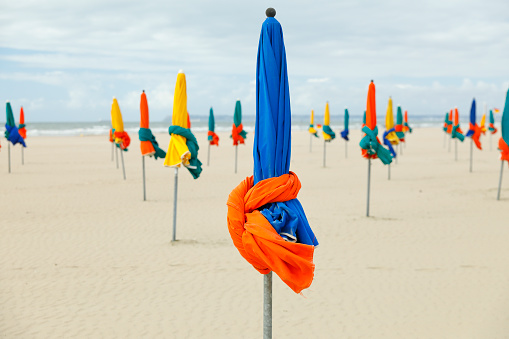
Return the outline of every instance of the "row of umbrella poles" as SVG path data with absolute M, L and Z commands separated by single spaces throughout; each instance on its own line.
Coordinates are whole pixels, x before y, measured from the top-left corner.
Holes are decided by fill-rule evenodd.
M 5 138 L 7 139 L 8 157 L 8 173 L 11 173 L 11 157 L 10 146 L 12 143 L 13 147 L 17 144 L 21 144 L 21 160 L 23 166 L 24 164 L 24 148 L 26 148 L 26 142 L 25 144 L 26 134 L 26 128 L 23 108 L 21 105 L 20 114 L 20 123 L 17 127 L 16 125 L 12 109 L 11 104 L 8 100 L 6 103 L 6 111 Z
M 473 98 L 471 106 L 469 120 L 469 128 L 466 134 L 464 135 L 459 122 L 459 112 L 457 108 L 451 109 L 445 116 L 443 129 L 444 133 L 444 140 L 443 147 L 446 148 L 446 140 L 449 135 L 448 150 L 451 153 L 451 143 L 454 138 L 454 145 L 455 161 L 458 161 L 458 141 L 463 142 L 467 136 L 470 140 L 469 172 L 473 173 L 473 159 L 474 143 L 478 150 L 482 151 L 481 136 L 486 134 L 488 130 L 490 133 L 490 149 L 492 149 L 492 136 L 498 132 L 495 123 L 494 110 L 497 114 L 499 109 L 493 109 L 489 111 L 489 127 L 486 129 L 487 103 L 484 104 L 484 111 L 479 125 L 477 122 L 476 111 L 477 111 L 475 98 Z M 502 134 L 498 144 L 498 148 L 501 152 L 501 165 L 497 195 L 497 200 L 500 200 L 500 194 L 502 182 L 503 170 L 504 161 L 509 161 L 509 147 L 507 146 L 509 142 L 509 91 L 508 89 L 504 110 L 502 116 L 501 128 Z

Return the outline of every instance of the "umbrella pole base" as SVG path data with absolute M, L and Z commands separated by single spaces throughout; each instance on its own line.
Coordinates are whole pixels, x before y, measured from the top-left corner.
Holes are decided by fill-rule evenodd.
M 123 172 L 123 176 L 124 180 L 126 180 L 125 167 L 124 165 L 123 150 L 120 150 L 121 159 Z

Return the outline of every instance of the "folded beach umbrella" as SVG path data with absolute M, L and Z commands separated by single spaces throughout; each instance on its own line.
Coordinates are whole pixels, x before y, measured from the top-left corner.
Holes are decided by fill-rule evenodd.
M 265 275 L 264 282 L 264 338 L 271 338 L 272 280 L 271 271 L 275 272 L 294 292 L 299 293 L 311 285 L 314 273 L 313 252 L 318 243 L 310 227 L 303 209 L 297 197 L 301 184 L 296 174 L 289 171 L 291 146 L 291 111 L 285 50 L 281 24 L 272 16 L 265 20 L 262 26 L 258 50 L 256 82 L 256 116 L 253 152 L 254 164 L 254 175 L 245 179 L 230 193 L 228 200 L 228 228 L 234 244 L 240 253 L 256 270 Z
M 315 111 L 311 110 L 310 120 L 310 124 L 308 130 L 308 132 L 312 135 L 313 135 L 318 138 L 317 130 L 315 129 L 314 124 L 314 112 Z
M 481 119 L 480 126 L 481 132 L 484 136 L 486 133 L 487 129 L 485 125 L 486 117 L 486 113 L 483 113 L 483 115 Z
M 453 126 L 451 132 L 451 138 L 455 138 L 461 140 L 459 141 L 463 142 L 465 137 L 463 134 L 463 132 L 460 127 L 459 117 L 459 113 L 457 108 L 455 108 L 454 113 L 454 121 Z
M 370 179 L 371 167 L 371 159 L 379 158 L 385 164 L 390 164 L 392 161 L 392 157 L 389 151 L 382 146 L 378 138 L 378 131 L 376 119 L 376 110 L 375 87 L 374 83 L 372 80 L 368 90 L 366 114 L 366 122 L 362 130 L 365 134 L 360 143 L 363 157 L 368 158 L 368 173 L 367 196 L 367 211 L 366 216 L 369 216 Z
M 501 132 L 502 136 L 499 140 L 499 149 L 501 152 L 501 166 L 499 184 L 498 191 L 497 200 L 500 200 L 500 196 L 502 180 L 504 161 L 507 161 L 509 166 L 509 90 L 507 90 L 505 104 L 501 121 Z
M 340 132 L 341 136 L 345 141 L 345 158 L 347 158 L 348 145 L 349 137 L 349 113 L 347 108 L 345 106 L 344 121 L 344 130 Z
M 343 131 L 340 132 L 341 136 L 344 140 L 349 141 L 349 136 L 348 138 L 349 132 L 349 112 L 347 108 L 345 108 L 344 119 L 344 127 Z
M 455 142 L 455 159 L 457 162 L 458 158 L 457 145 L 457 140 L 459 140 L 463 142 L 465 137 L 464 136 L 462 131 L 460 127 L 459 118 L 459 113 L 457 108 L 455 108 L 454 113 L 454 121 L 451 133 L 451 137 L 452 139 L 456 139 Z
M 394 158 L 396 154 L 395 151 L 393 154 L 393 150 L 392 145 L 398 145 L 399 143 L 399 139 L 397 135 L 396 135 L 394 123 L 393 108 L 392 98 L 390 97 L 389 97 L 386 114 L 385 122 L 387 135 L 384 134 L 384 145 L 385 143 L 385 138 L 390 144 L 389 150 L 390 148 L 392 154 Z
M 19 143 L 24 147 L 26 147 L 25 141 L 19 132 L 18 127 L 16 127 L 13 113 L 11 105 L 9 101 L 7 101 L 6 106 L 6 121 L 5 128 L 6 126 L 5 136 L 8 140 L 7 145 L 8 143 L 8 172 L 11 173 L 10 152 L 10 142 L 13 146 Z
M 147 97 L 144 90 L 141 95 L 140 104 L 140 127 L 139 132 L 140 148 L 142 156 L 154 156 L 155 159 L 160 158 L 165 158 L 166 152 L 159 147 L 155 137 L 149 127 L 149 113 Z
M 178 169 L 182 166 L 186 167 L 195 180 L 200 176 L 202 169 L 202 164 L 198 157 L 199 146 L 195 137 L 190 130 L 190 120 L 187 108 L 187 99 L 186 80 L 184 72 L 181 69 L 178 74 L 175 88 L 172 118 L 172 126 L 169 127 L 169 133 L 171 137 L 163 166 L 175 168 L 174 203 L 173 226 L 173 236 L 172 240 L 176 241 L 176 219 L 177 203 L 178 181 Z
M 449 117 L 449 113 L 446 112 L 445 115 L 443 130 L 446 134 L 447 133 L 448 127 L 450 124 L 451 123 L 448 118 Z
M 213 108 L 211 107 L 209 112 L 208 127 L 208 137 L 207 135 L 208 143 L 207 164 L 208 167 L 210 163 L 210 145 L 214 145 L 218 146 L 219 138 L 217 134 L 215 132 L 215 121 L 213 112 Z M 189 124 L 190 126 L 190 122 L 189 120 Z
M 405 142 L 405 134 L 403 130 L 403 117 L 402 110 L 400 106 L 398 106 L 397 109 L 397 113 L 395 129 L 397 137 L 399 138 L 400 142 Z
M 26 139 L 26 128 L 24 115 L 24 111 L 22 106 L 21 105 L 20 114 L 20 123 L 18 127 L 18 131 L 22 138 L 25 139 Z
M 242 120 L 242 116 L 241 103 L 239 99 L 236 102 L 234 114 L 234 122 L 232 126 L 232 133 L 231 137 L 233 140 L 233 144 L 235 147 L 235 173 L 237 173 L 238 146 L 240 142 L 240 144 L 244 144 L 244 140 L 247 136 L 247 132 L 243 130 Z
M 449 115 L 447 122 L 447 133 L 450 134 L 452 133 L 453 123 L 453 109 L 451 109 Z
M 495 134 L 497 132 L 497 128 L 495 126 L 495 121 L 494 117 L 493 110 L 490 110 L 489 125 L 489 132 L 490 130 L 491 134 Z
M 467 132 L 466 137 L 471 137 L 470 158 L 470 172 L 472 172 L 473 164 L 473 144 L 475 143 L 476 147 L 480 150 L 482 150 L 481 141 L 480 143 L 481 130 L 480 126 L 476 123 L 476 102 L 474 97 L 472 104 L 470 114 L 470 118 L 469 129 Z
M 18 127 L 19 134 L 20 134 L 23 139 L 26 139 L 26 129 L 24 113 L 23 106 L 21 106 L 20 113 L 20 123 Z M 21 147 L 22 161 L 22 165 L 24 165 L 24 147 Z
M 476 120 L 476 103 L 475 99 L 473 99 L 470 114 L 470 118 L 469 129 L 467 132 L 466 137 L 470 137 L 473 141 L 478 149 L 482 150 L 482 147 L 480 141 L 481 129 L 477 123 Z
M 215 121 L 214 116 L 213 109 L 211 106 L 209 114 L 208 127 L 208 137 L 209 145 L 214 145 L 218 146 L 219 138 L 217 134 L 215 132 Z
M 405 110 L 404 115 L 403 132 L 405 133 L 410 132 L 408 133 L 412 133 L 412 128 L 409 126 L 408 121 L 408 114 L 407 110 Z
M 128 151 L 128 147 L 130 144 L 130 138 L 128 134 L 124 130 L 123 121 L 119 105 L 117 99 L 113 98 L 111 113 L 113 136 L 115 144 L 120 150 L 124 181 L 126 178 L 125 171 L 125 167 L 124 163 L 123 154 L 124 151 Z M 117 160 L 117 168 L 118 166 L 118 158 Z
M 15 123 L 14 117 L 11 105 L 9 101 L 7 101 L 6 106 L 6 120 L 5 129 L 6 127 L 5 136 L 9 142 L 10 141 L 13 145 L 20 144 L 24 147 L 26 147 L 26 145 L 24 139 L 19 132 L 18 128 Z
M 324 123 L 322 127 L 322 132 L 324 140 L 323 164 L 323 167 L 327 166 L 326 165 L 326 143 L 331 141 L 336 138 L 335 137 L 335 133 L 330 127 L 330 118 L 329 107 L 329 103 L 327 102 L 326 104 L 324 118 Z
M 330 125 L 330 120 L 329 103 L 327 102 L 326 104 L 324 118 L 324 123 L 322 128 L 322 132 L 324 140 L 325 141 L 329 142 L 335 139 L 335 134 L 329 125 Z
M 140 126 L 139 133 L 140 147 L 142 158 L 143 191 L 144 202 L 146 199 L 145 170 L 145 156 L 154 156 L 155 159 L 160 158 L 165 158 L 166 154 L 163 150 L 159 147 L 155 137 L 149 127 L 149 114 L 148 103 L 146 95 L 144 90 L 142 91 L 140 102 Z

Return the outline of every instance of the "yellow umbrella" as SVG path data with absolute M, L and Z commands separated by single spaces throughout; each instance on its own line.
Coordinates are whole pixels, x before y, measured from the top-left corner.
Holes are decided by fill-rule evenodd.
M 184 72 L 179 70 L 174 95 L 174 100 L 172 120 L 172 126 L 179 126 L 183 128 L 188 128 L 187 98 L 186 87 L 186 80 Z M 181 165 L 190 166 L 190 162 L 191 154 L 187 145 L 186 144 L 186 138 L 180 135 L 175 134 L 171 134 L 171 137 L 167 153 L 165 159 L 164 166 L 171 167 L 181 167 Z
M 123 170 L 124 180 L 126 179 L 124 162 L 123 157 L 123 151 L 127 151 L 130 144 L 130 138 L 128 134 L 124 131 L 124 127 L 121 113 L 117 99 L 114 96 L 113 100 L 111 112 L 112 128 L 115 130 L 114 135 L 115 143 L 120 149 Z
M 386 122 L 385 120 L 386 126 L 386 131 L 388 131 L 394 128 L 394 121 L 393 110 L 392 99 L 390 96 L 389 98 L 386 115 Z M 386 138 L 392 145 L 396 145 L 399 144 L 399 139 L 396 134 L 395 131 L 388 133 L 387 137 Z
M 177 208 L 178 176 L 178 170 L 183 164 L 189 171 L 195 180 L 198 178 L 202 170 L 201 163 L 197 157 L 199 148 L 196 138 L 190 131 L 190 122 L 187 110 L 187 105 L 186 82 L 184 71 L 179 71 L 174 94 L 174 100 L 172 120 L 172 126 L 168 127 L 171 137 L 165 159 L 164 166 L 175 168 L 174 203 L 173 226 L 173 236 L 172 241 L 176 241 L 176 218 Z

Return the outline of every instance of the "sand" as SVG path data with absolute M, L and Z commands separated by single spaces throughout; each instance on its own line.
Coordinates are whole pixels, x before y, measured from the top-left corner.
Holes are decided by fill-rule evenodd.
M 12 148 L 12 174 L 7 174 L 7 146 L 4 138 L 0 155 L 0 338 L 260 338 L 262 333 L 262 276 L 240 257 L 229 236 L 226 223 L 226 202 L 229 192 L 252 171 L 252 132 L 248 136 L 247 145 L 239 147 L 239 170 L 234 174 L 234 149 L 226 133 L 220 134 L 220 147 L 211 148 L 211 165 L 207 167 L 206 133 L 199 133 L 200 157 L 205 164 L 201 178 L 194 180 L 184 168 L 179 174 L 177 243 L 171 244 L 174 170 L 162 166 L 163 160 L 146 159 L 147 201 L 142 201 L 141 160 L 137 135 L 132 135 L 132 145 L 125 155 L 127 181 L 111 159 L 111 149 L 106 136 L 66 137 L 29 137 L 23 167 L 19 146 Z M 474 150 L 474 172 L 469 174 L 469 139 L 458 147 L 459 161 L 444 147 L 441 129 L 414 129 L 397 164 L 392 165 L 392 179 L 387 181 L 387 169 L 377 160 L 372 167 L 371 218 L 365 218 L 367 161 L 361 158 L 359 149 L 360 131 L 352 131 L 346 160 L 342 139 L 327 145 L 327 168 L 322 167 L 323 141 L 313 139 L 313 152 L 309 153 L 309 134 L 294 131 L 291 168 L 303 182 L 299 197 L 320 244 L 315 253 L 316 272 L 313 284 L 299 296 L 274 277 L 273 338 L 509 338 L 509 221 L 509 173 L 500 200 L 496 201 L 500 164 L 497 149 L 489 150 L 489 137 L 484 137 L 485 151 Z M 167 148 L 169 135 L 157 135 L 160 144 Z

